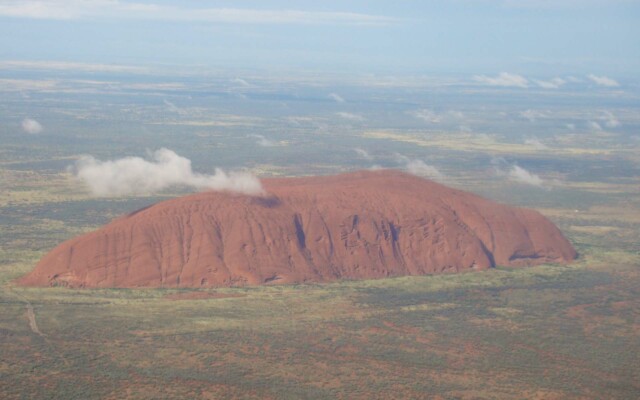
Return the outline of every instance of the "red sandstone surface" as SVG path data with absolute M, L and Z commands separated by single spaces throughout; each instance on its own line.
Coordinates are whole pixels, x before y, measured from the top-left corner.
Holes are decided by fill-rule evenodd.
M 522 266 L 549 262 L 566 263 L 576 258 L 576 251 L 552 223 L 536 211 L 502 205 L 475 195 L 397 171 L 364 171 L 333 176 L 263 179 L 263 184 L 268 194 L 260 198 L 221 192 L 204 192 L 162 202 L 117 219 L 100 229 L 64 242 L 45 256 L 31 273 L 20 279 L 19 284 L 35 286 L 62 285 L 77 287 L 212 287 L 304 282 L 323 282 L 341 279 L 364 279 L 488 269 L 493 266 Z

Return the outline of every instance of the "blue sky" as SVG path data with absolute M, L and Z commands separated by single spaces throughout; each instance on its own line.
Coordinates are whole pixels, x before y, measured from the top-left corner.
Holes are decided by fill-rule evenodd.
M 218 68 L 297 69 L 332 72 L 365 72 L 444 74 L 496 74 L 503 71 L 544 76 L 574 73 L 633 77 L 640 68 L 640 0 L 523 0 L 323 1 L 272 1 L 66 0 L 62 1 L 0 0 L 0 61 L 55 61 L 143 65 L 164 64 Z

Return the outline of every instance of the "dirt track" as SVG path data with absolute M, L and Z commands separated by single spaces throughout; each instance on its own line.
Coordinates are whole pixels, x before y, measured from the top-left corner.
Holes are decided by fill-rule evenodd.
M 26 306 L 27 310 L 27 317 L 29 321 L 29 324 L 31 331 L 41 336 L 45 336 L 38 328 L 33 307 L 29 302 Z

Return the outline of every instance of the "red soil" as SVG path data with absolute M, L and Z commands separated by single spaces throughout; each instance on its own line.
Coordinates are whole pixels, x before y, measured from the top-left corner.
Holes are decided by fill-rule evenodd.
M 101 229 L 64 242 L 44 257 L 32 272 L 19 280 L 20 284 L 33 286 L 64 285 L 75 287 L 211 287 L 377 278 L 486 269 L 496 265 L 517 266 L 554 262 L 567 263 L 576 257 L 576 251 L 552 223 L 536 211 L 502 205 L 481 197 L 396 171 L 364 171 L 333 176 L 266 179 L 262 182 L 269 195 L 256 197 L 220 192 L 205 192 L 165 201 L 115 220 Z

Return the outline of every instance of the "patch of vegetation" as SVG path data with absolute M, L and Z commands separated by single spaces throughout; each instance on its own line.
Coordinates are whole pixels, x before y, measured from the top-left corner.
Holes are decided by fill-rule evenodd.
M 377 100 L 389 95 L 382 89 L 366 101 L 367 110 L 374 110 L 382 118 L 348 126 L 335 118 L 333 110 L 291 121 L 291 115 L 312 115 L 327 95 L 295 87 L 287 94 L 272 93 L 273 85 L 240 103 L 227 92 L 211 93 L 211 81 L 181 98 L 181 113 L 169 115 L 156 92 L 122 94 L 39 93 L 27 99 L 6 97 L 0 101 L 4 115 L 23 115 L 25 109 L 39 109 L 48 131 L 36 138 L 0 126 L 0 335 L 0 399 L 110 399 L 205 398 L 272 399 L 295 398 L 333 399 L 452 398 L 634 399 L 640 392 L 640 242 L 640 201 L 637 176 L 638 152 L 623 135 L 602 138 L 582 134 L 578 140 L 559 133 L 546 139 L 550 151 L 539 152 L 511 135 L 519 127 L 507 118 L 488 123 L 482 117 L 506 110 L 516 116 L 520 109 L 495 96 L 464 94 L 469 110 L 463 110 L 491 135 L 478 136 L 456 131 L 431 132 L 415 126 L 406 115 L 406 104 L 424 104 L 415 90 L 392 94 L 403 102 Z M 447 176 L 447 183 L 503 202 L 534 207 L 553 220 L 574 243 L 581 257 L 572 265 L 546 265 L 529 268 L 499 268 L 475 273 L 316 284 L 208 290 L 22 288 L 11 281 L 32 269 L 41 256 L 60 242 L 178 192 L 127 198 L 93 198 L 63 169 L 86 152 L 102 159 L 139 154 L 149 146 L 167 146 L 193 160 L 195 170 L 207 171 L 213 158 L 219 166 L 249 165 L 264 173 L 323 173 L 370 167 L 371 163 L 353 158 L 353 147 L 366 147 L 381 165 L 395 168 L 394 151 L 416 158 L 432 157 Z M 559 174 L 551 188 L 528 187 L 485 173 L 496 153 L 542 174 Z M 258 123 L 263 133 L 284 145 L 275 149 L 246 146 Z M 461 94 L 442 96 L 443 106 L 460 104 Z M 370 124 L 400 136 L 368 134 Z M 543 125 L 538 137 L 545 139 L 547 125 Z M 240 106 L 251 117 L 236 115 Z M 357 113 L 358 101 L 348 103 Z

